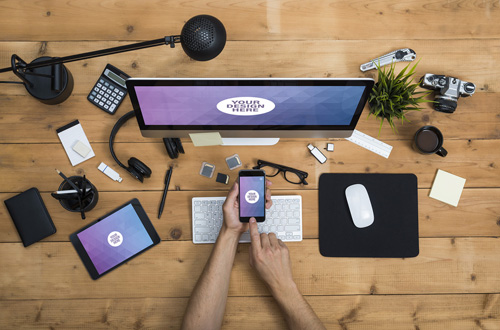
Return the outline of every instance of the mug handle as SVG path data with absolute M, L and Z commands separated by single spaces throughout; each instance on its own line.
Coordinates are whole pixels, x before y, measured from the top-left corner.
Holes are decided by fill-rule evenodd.
M 442 146 L 436 153 L 440 156 L 442 157 L 446 157 L 448 153 Z

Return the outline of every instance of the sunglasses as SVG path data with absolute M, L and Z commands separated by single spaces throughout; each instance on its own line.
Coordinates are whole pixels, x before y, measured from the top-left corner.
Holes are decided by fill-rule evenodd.
M 306 172 L 289 167 L 269 162 L 261 160 L 257 160 L 257 166 L 254 166 L 253 169 L 264 169 L 267 177 L 274 177 L 280 173 L 282 173 L 286 181 L 293 184 L 301 184 L 308 185 L 305 179 L 308 177 L 308 173 Z

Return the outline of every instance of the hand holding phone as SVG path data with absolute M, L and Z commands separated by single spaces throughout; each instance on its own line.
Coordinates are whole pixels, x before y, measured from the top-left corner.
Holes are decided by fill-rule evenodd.
M 265 172 L 262 170 L 241 170 L 239 173 L 239 214 L 240 222 L 249 222 L 250 217 L 255 217 L 258 223 L 265 221 L 266 191 L 266 185 Z

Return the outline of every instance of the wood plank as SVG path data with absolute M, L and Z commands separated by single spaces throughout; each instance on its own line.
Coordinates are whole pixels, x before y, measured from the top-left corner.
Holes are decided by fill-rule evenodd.
M 311 239 L 287 244 L 290 250 L 294 279 L 304 295 L 392 294 L 500 293 L 500 279 L 497 275 L 500 264 L 500 238 L 421 238 L 420 243 L 420 254 L 417 258 L 403 259 L 360 258 L 325 258 L 319 255 L 317 239 Z M 212 246 L 196 245 L 186 241 L 173 242 L 168 241 L 162 243 L 97 281 L 91 280 L 76 253 L 68 242 L 39 243 L 24 249 L 20 243 L 0 243 L 0 269 L 4 270 L 0 275 L 0 299 L 56 299 L 103 298 L 188 297 L 210 253 Z M 241 244 L 238 248 L 230 282 L 229 296 L 259 296 L 268 294 L 267 289 L 250 267 L 248 260 L 248 244 Z
M 359 70 L 360 65 L 391 50 L 409 46 L 408 39 L 384 40 L 348 40 L 264 41 L 236 41 L 228 42 L 223 52 L 216 58 L 207 62 L 197 62 L 187 57 L 181 48 L 158 47 L 76 62 L 68 63 L 67 67 L 72 73 L 75 81 L 74 94 L 87 95 L 93 86 L 107 63 L 112 63 L 133 77 L 330 77 L 334 78 L 347 77 L 377 77 L 374 70 L 364 73 Z M 497 64 L 500 57 L 500 39 L 482 40 L 441 40 L 413 40 L 410 47 L 415 50 L 420 62 L 414 78 L 418 79 L 426 73 L 444 74 L 475 83 L 479 92 L 500 92 L 500 83 L 497 78 L 500 74 L 500 69 Z M 41 56 L 66 56 L 106 48 L 126 45 L 131 43 L 113 41 L 41 42 L 0 42 L 0 68 L 10 66 L 12 53 L 17 54 L 27 62 Z M 10 85 L 2 85 L 2 95 L 28 95 L 23 86 Z M 2 80 L 19 81 L 13 74 L 3 73 Z M 436 53 L 436 49 L 446 49 L 446 56 Z M 407 63 L 397 63 L 397 69 L 402 69 Z M 466 101 L 461 99 L 458 112 Z M 65 103 L 51 108 L 66 107 Z M 467 65 L 457 65 L 457 63 L 467 63 Z M 479 98 L 477 94 L 470 99 Z
M 496 329 L 500 318 L 500 294 L 459 294 L 457 295 L 409 295 L 387 296 L 372 295 L 364 296 L 307 296 L 306 299 L 328 329 L 423 329 L 438 328 L 459 330 L 477 328 Z M 145 328 L 150 329 L 179 329 L 187 303 L 188 298 L 144 298 L 140 299 L 36 300 L 0 300 L 0 328 L 31 329 L 41 329 L 62 327 L 66 329 L 79 329 L 83 328 L 102 329 L 114 328 L 127 329 Z M 223 329 L 286 329 L 281 312 L 272 297 L 229 297 L 227 301 Z
M 161 219 L 157 220 L 157 213 L 161 195 L 161 191 L 145 192 L 100 192 L 100 199 L 95 209 L 87 213 L 87 221 L 82 221 L 79 214 L 66 211 L 59 204 L 49 193 L 42 193 L 42 197 L 57 229 L 57 233 L 49 237 L 43 241 L 67 241 L 70 234 L 97 218 L 107 213 L 118 206 L 133 198 L 138 198 L 143 206 L 160 236 L 164 240 L 192 240 L 191 209 L 191 198 L 203 196 L 224 196 L 226 192 L 198 191 L 169 191 L 166 205 Z M 500 236 L 500 203 L 500 189 L 465 189 L 461 197 L 459 207 L 453 207 L 428 197 L 429 189 L 419 189 L 419 237 Z M 318 199 L 316 190 L 277 190 L 272 193 L 278 195 L 292 195 L 301 194 L 303 201 L 303 238 L 318 238 Z M 20 242 L 20 239 L 3 203 L 0 208 L 0 242 Z M 0 200 L 4 200 L 14 195 L 13 193 L 0 194 Z
M 319 39 L 440 39 L 498 38 L 500 29 L 499 9 L 495 1 L 467 2 L 445 2 L 417 1 L 398 3 L 388 0 L 367 3 L 363 1 L 333 1 L 329 0 L 306 2 L 296 0 L 284 2 L 268 1 L 199 1 L 195 3 L 175 2 L 164 3 L 144 0 L 140 5 L 119 1 L 88 0 L 84 5 L 79 3 L 55 2 L 46 0 L 26 3 L 11 0 L 2 2 L 0 8 L 0 20 L 4 40 L 32 40 L 42 36 L 48 40 L 155 39 L 167 34 L 179 34 L 186 20 L 201 13 L 214 15 L 224 23 L 230 40 L 245 40 L 308 39 L 312 37 Z M 67 24 L 70 16 L 72 24 Z M 37 22 L 36 28 L 31 24 Z
M 115 116 L 107 115 L 89 103 L 84 95 L 73 95 L 61 106 L 55 106 L 44 105 L 28 96 L 0 96 L 0 143 L 60 143 L 55 130 L 77 118 L 82 124 L 90 142 L 107 142 L 112 128 L 120 116 L 131 110 L 130 102 L 127 98 Z M 412 139 L 416 130 L 420 127 L 426 125 L 434 125 L 441 129 L 446 139 L 500 139 L 500 93 L 478 93 L 472 97 L 459 100 L 459 106 L 454 114 L 444 114 L 433 110 L 430 105 L 425 105 L 423 111 L 409 113 L 407 118 L 412 122 L 397 126 L 399 132 L 395 135 L 387 124 L 380 131 L 379 122 L 373 117 L 367 118 L 369 110 L 366 106 L 356 128 L 367 134 L 383 141 L 408 140 Z M 141 142 L 145 141 L 139 132 L 137 124 L 132 120 L 129 124 L 123 127 L 117 137 L 116 142 Z M 463 134 L 465 128 L 468 134 Z
M 389 160 L 345 140 L 335 141 L 335 151 L 325 164 L 320 164 L 309 153 L 307 147 L 308 139 L 300 142 L 284 141 L 273 146 L 261 147 L 221 146 L 196 148 L 190 143 L 184 143 L 185 154 L 174 160 L 168 159 L 163 143 L 115 143 L 116 156 L 125 163 L 131 156 L 136 157 L 146 163 L 153 171 L 151 178 L 142 183 L 132 178 L 111 159 L 107 143 L 92 143 L 96 157 L 74 167 L 71 166 L 63 149 L 60 144 L 2 144 L 0 148 L 0 173 L 1 192 L 20 192 L 34 186 L 45 192 L 55 191 L 62 181 L 53 168 L 57 168 L 68 176 L 86 174 L 90 181 L 101 191 L 138 191 L 163 189 L 163 180 L 168 164 L 172 164 L 175 168 L 170 187 L 180 190 L 227 190 L 227 186 L 218 183 L 214 180 L 199 176 L 199 170 L 203 160 L 214 164 L 217 171 L 230 174 L 230 185 L 237 176 L 236 171 L 229 171 L 225 162 L 226 157 L 238 153 L 243 163 L 243 168 L 251 168 L 260 159 L 288 165 L 308 172 L 308 185 L 297 187 L 278 177 L 272 179 L 274 189 L 316 189 L 319 176 L 324 173 L 415 173 L 418 178 L 418 187 L 423 188 L 430 188 L 437 169 L 442 169 L 467 179 L 466 188 L 500 187 L 500 154 L 491 151 L 500 149 L 500 140 L 447 140 L 444 145 L 450 154 L 444 158 L 434 155 L 421 155 L 412 150 L 409 141 L 392 141 L 393 150 Z M 97 167 L 101 161 L 118 171 L 124 179 L 122 183 L 114 182 L 98 171 Z M 327 140 L 314 142 L 318 147 L 326 146 Z

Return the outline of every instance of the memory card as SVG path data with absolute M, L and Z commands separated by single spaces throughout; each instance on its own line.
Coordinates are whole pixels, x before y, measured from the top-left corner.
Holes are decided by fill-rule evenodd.
M 241 166 L 242 166 L 242 164 L 238 154 L 235 154 L 226 158 L 226 162 L 230 170 L 232 170 Z
M 200 171 L 200 175 L 204 176 L 208 178 L 212 178 L 213 175 L 215 170 L 215 165 L 205 162 L 203 162 Z

